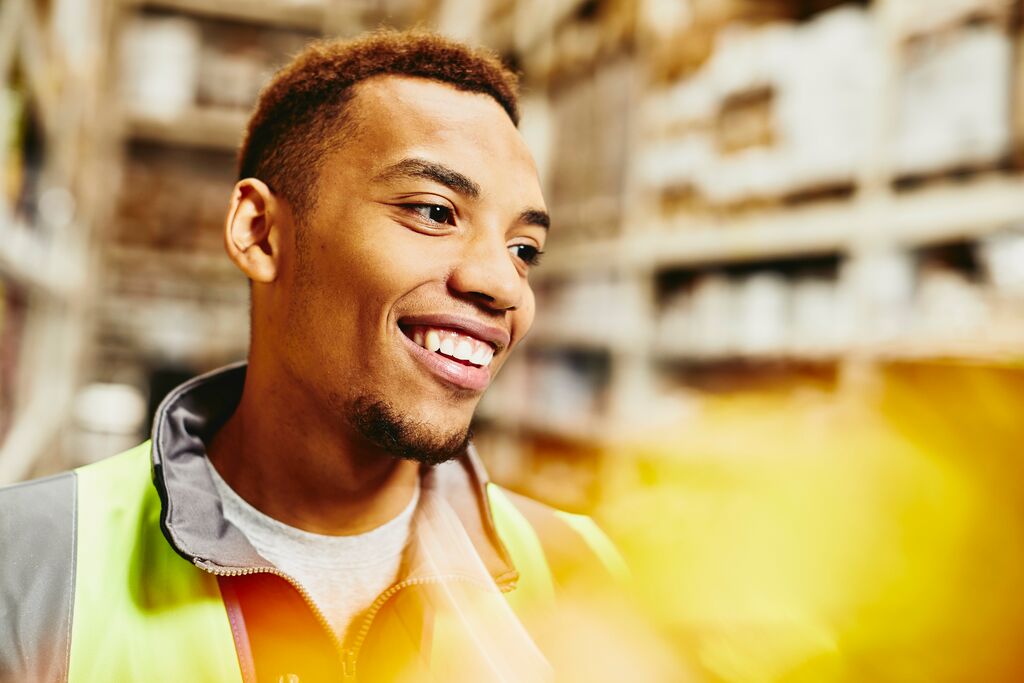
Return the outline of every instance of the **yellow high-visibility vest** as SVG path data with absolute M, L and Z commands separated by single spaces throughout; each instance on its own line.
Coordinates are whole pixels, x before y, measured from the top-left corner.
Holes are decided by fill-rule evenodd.
M 153 480 L 149 441 L 127 452 L 63 475 L 0 490 L 0 599 L 9 603 L 0 606 L 0 683 L 11 681 L 129 682 L 251 681 L 256 673 L 247 670 L 246 636 L 237 632 L 226 607 L 220 578 L 175 551 L 161 527 L 164 502 Z M 557 573 L 552 568 L 537 517 L 550 509 L 534 504 L 533 512 L 524 515 L 515 496 L 488 482 L 485 487 L 492 521 L 519 574 L 516 589 L 503 595 L 514 611 L 521 612 L 554 601 Z M 550 511 L 550 523 L 561 523 L 560 533 L 573 533 L 615 574 L 621 573 L 622 563 L 606 538 L 588 518 Z M 445 634 L 453 630 L 450 616 L 434 615 L 429 658 L 442 668 L 441 658 L 454 656 Z M 348 662 L 340 663 L 335 681 L 350 671 Z M 307 682 L 286 673 L 280 680 Z M 24 557 L 25 547 L 37 549 Z

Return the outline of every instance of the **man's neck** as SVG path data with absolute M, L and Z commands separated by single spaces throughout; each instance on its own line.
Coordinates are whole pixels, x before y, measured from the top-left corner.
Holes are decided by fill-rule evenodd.
M 290 387 L 288 382 L 271 383 L 250 370 L 237 410 L 208 444 L 209 457 L 224 480 L 246 501 L 269 516 L 291 526 L 315 533 L 338 535 L 353 535 L 371 530 L 394 518 L 409 504 L 418 485 L 419 465 L 411 461 L 396 459 L 351 433 L 348 425 L 322 416 L 324 406 L 307 406 L 308 397 Z

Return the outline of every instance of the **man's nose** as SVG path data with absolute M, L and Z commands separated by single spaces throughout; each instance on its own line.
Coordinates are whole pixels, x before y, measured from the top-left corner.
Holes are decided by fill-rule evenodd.
M 459 260 L 449 276 L 448 287 L 455 295 L 496 311 L 514 310 L 520 305 L 523 287 L 523 279 L 504 240 L 493 235 L 481 234 L 467 241 L 459 256 Z

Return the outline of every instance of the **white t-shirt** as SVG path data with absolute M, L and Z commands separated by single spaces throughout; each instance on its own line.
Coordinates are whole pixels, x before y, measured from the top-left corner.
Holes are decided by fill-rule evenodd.
M 400 514 L 383 525 L 362 534 L 347 536 L 332 536 L 313 533 L 287 525 L 262 513 L 244 500 L 225 482 L 207 460 L 215 484 L 222 501 L 225 518 L 241 530 L 260 554 L 303 586 L 323 613 L 340 640 L 344 641 L 347 630 L 358 615 L 370 606 L 377 596 L 396 581 L 403 552 L 410 538 L 413 516 L 419 497 L 418 485 L 412 500 Z

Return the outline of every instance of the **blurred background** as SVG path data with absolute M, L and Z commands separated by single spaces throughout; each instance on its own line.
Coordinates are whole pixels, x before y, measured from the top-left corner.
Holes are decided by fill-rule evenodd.
M 648 621 L 594 656 L 624 647 L 644 654 L 653 671 L 626 671 L 616 680 L 788 681 L 1024 681 L 1024 658 L 1016 644 L 1024 615 L 1024 196 L 1024 2 L 1011 0 L 275 0 L 2 0 L 0 21 L 0 484 L 98 460 L 145 439 L 152 412 L 167 391 L 190 376 L 246 356 L 247 283 L 222 253 L 220 235 L 242 129 L 262 83 L 312 37 L 353 35 L 378 26 L 424 26 L 494 49 L 523 76 L 523 132 L 538 161 L 554 225 L 545 260 L 531 275 L 540 306 L 534 332 L 482 401 L 475 426 L 477 444 L 496 481 L 566 509 L 594 514 L 625 551 Z

